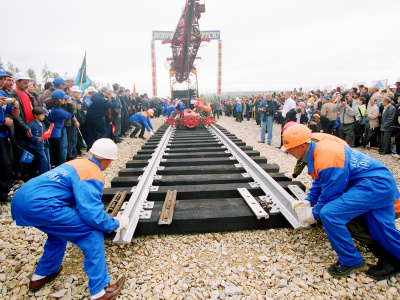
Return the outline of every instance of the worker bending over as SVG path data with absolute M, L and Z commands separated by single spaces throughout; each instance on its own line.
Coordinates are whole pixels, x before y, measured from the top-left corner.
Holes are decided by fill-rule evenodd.
M 35 291 L 58 276 L 62 269 L 62 263 L 68 240 L 77 245 L 85 255 L 84 264 L 85 271 L 89 279 L 89 289 L 93 299 L 114 299 L 120 292 L 125 280 L 123 275 L 115 284 L 107 286 L 111 279 L 107 272 L 103 232 L 119 231 L 129 225 L 129 218 L 124 216 L 113 218 L 106 214 L 101 199 L 104 180 L 102 172 L 110 165 L 111 161 L 117 159 L 117 146 L 109 139 L 102 138 L 95 141 L 90 151 L 94 156 L 90 159 L 77 159 L 70 161 L 27 182 L 15 194 L 11 203 L 11 213 L 18 226 L 33 226 L 46 233 L 48 237 L 44 248 L 44 252 L 29 283 L 30 290 Z
M 130 135 L 131 138 L 136 138 L 136 134 L 140 131 L 139 136 L 139 138 L 145 139 L 144 134 L 145 129 L 146 129 L 152 134 L 150 135 L 154 134 L 153 126 L 152 125 L 150 121 L 150 117 L 154 115 L 154 110 L 152 109 L 148 109 L 147 111 L 139 112 L 134 114 L 130 117 L 129 121 L 135 128 L 131 134 Z
M 296 201 L 293 206 L 301 226 L 306 227 L 321 219 L 330 242 L 339 257 L 338 262 L 328 267 L 328 272 L 334 276 L 346 276 L 358 270 L 365 270 L 367 266 L 360 254 L 356 249 L 346 224 L 357 217 L 362 216 L 370 235 L 392 258 L 392 267 L 391 274 L 380 265 L 372 267 L 366 273 L 375 278 L 386 276 L 386 278 L 398 273 L 400 261 L 400 234 L 395 225 L 395 202 L 400 196 L 396 181 L 390 171 L 380 162 L 372 158 L 338 142 L 328 141 L 313 142 L 310 130 L 306 126 L 298 124 L 290 127 L 283 134 L 283 145 L 282 150 L 288 150 L 291 155 L 307 163 L 309 174 L 315 179 L 305 201 Z

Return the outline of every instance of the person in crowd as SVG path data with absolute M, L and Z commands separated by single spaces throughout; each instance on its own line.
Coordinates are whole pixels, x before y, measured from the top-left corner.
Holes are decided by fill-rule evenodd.
M 368 234 L 375 241 L 377 246 L 392 257 L 390 269 L 379 263 L 368 270 L 367 275 L 376 278 L 389 277 L 398 272 L 400 256 L 400 233 L 396 228 L 395 221 L 395 212 L 400 212 L 400 193 L 395 179 L 389 170 L 380 162 L 343 144 L 331 141 L 313 142 L 310 130 L 305 125 L 293 125 L 284 132 L 283 136 L 284 146 L 282 150 L 288 150 L 290 155 L 307 163 L 309 174 L 315 178 L 305 201 L 294 201 L 293 206 L 301 226 L 306 228 L 320 218 L 332 247 L 338 255 L 338 261 L 327 268 L 330 274 L 337 277 L 347 276 L 359 270 L 366 270 L 367 266 L 361 255 L 355 248 L 351 235 L 357 233 L 348 229 L 345 224 L 362 215 L 365 225 L 357 224 L 365 229 L 363 234 Z M 359 239 L 364 236 L 354 235 L 354 238 Z
M 28 143 L 28 147 L 34 150 L 39 162 L 39 166 L 38 170 L 40 175 L 50 170 L 50 160 L 49 145 L 47 139 L 43 135 L 47 129 L 44 122 L 45 116 L 45 110 L 41 107 L 34 107 L 32 111 L 35 119 L 28 124 L 31 129 L 32 135 Z
M 129 120 L 129 116 L 132 115 L 131 107 L 130 102 L 128 96 L 126 96 L 125 89 L 123 86 L 120 86 L 120 91 L 121 95 L 120 96 L 122 107 L 123 108 L 121 112 L 121 132 L 120 137 L 119 135 L 120 140 L 125 136 L 128 129 Z
M 53 81 L 49 81 L 50 85 L 50 88 L 46 89 L 47 90 L 43 93 L 41 101 L 43 103 L 47 100 L 51 98 L 52 92 L 56 90 L 64 90 L 65 87 L 69 85 L 60 77 L 56 77 L 58 78 L 53 79 Z
M 27 89 L 27 92 L 30 97 L 30 98 L 34 98 L 34 102 L 38 105 L 38 94 L 36 93 L 38 89 L 37 86 L 38 85 L 34 82 L 30 82 Z
M 19 72 L 14 75 L 15 84 L 15 88 L 9 92 L 8 97 L 17 99 L 20 113 L 18 117 L 14 119 L 14 135 L 17 143 L 17 147 L 13 147 L 14 153 L 13 152 L 14 162 L 14 170 L 16 173 L 18 178 L 26 182 L 31 178 L 30 173 L 31 169 L 29 163 L 20 162 L 20 159 L 24 150 L 28 150 L 27 146 L 29 139 L 32 135 L 31 130 L 27 124 L 35 119 L 31 111 L 36 105 L 34 98 L 30 98 L 29 94 L 26 92 L 31 78 L 27 74 L 22 72 Z
M 369 103 L 370 95 L 368 91 L 368 88 L 363 85 L 361 85 L 359 86 L 360 92 L 360 97 L 364 97 L 366 100 L 366 104 L 367 108 L 369 107 Z
M 337 112 L 332 112 L 332 109 L 334 105 L 331 101 L 331 99 L 329 95 L 324 95 L 321 99 L 321 100 L 323 104 L 321 108 L 321 117 L 323 116 L 327 118 L 330 122 L 328 126 L 324 129 L 324 132 L 328 133 L 332 133 L 334 124 L 335 124 L 337 117 Z
M 72 89 L 73 85 L 74 87 L 75 81 L 75 77 L 72 76 L 67 73 L 63 76 L 65 77 L 63 78 L 65 82 L 66 82 L 70 89 Z
M 382 155 L 391 154 L 391 149 L 390 151 L 391 143 L 391 137 L 395 128 L 396 121 L 395 118 L 396 112 L 396 108 L 391 104 L 392 100 L 386 96 L 382 98 L 383 113 L 382 113 L 380 130 L 381 132 L 381 150 L 378 152 Z M 375 97 L 371 97 L 371 99 Z
M 120 137 L 121 133 L 121 128 L 122 108 L 122 102 L 120 90 L 120 87 L 118 83 L 115 83 L 112 85 L 115 96 L 116 106 L 113 111 L 113 117 L 115 128 L 114 136 L 114 140 L 116 143 L 120 143 L 121 141 Z
M 86 116 L 86 118 L 88 129 L 88 136 L 86 142 L 88 149 L 90 149 L 96 139 L 107 137 L 107 129 L 105 117 L 106 113 L 109 109 L 115 109 L 117 105 L 115 98 L 115 94 L 106 87 L 101 87 L 98 93 L 93 94 L 90 99 L 92 103 L 88 109 Z
M 0 202 L 8 201 L 8 195 L 12 187 L 13 181 L 13 170 L 11 146 L 9 141 L 13 141 L 13 137 L 10 128 L 13 124 L 13 119 L 11 118 L 17 119 L 20 113 L 18 100 L 14 99 L 11 103 L 5 101 L 8 97 L 7 93 L 3 91 L 3 87 L 7 77 L 8 76 L 4 68 L 0 67 L 0 170 L 1 168 L 0 177 Z M 11 117 L 6 116 L 8 113 Z
M 238 98 L 236 98 L 236 103 L 235 107 L 236 115 L 236 121 L 241 122 L 243 121 L 243 109 L 241 100 Z
M 370 90 L 370 99 L 373 98 L 377 99 L 376 100 L 376 104 L 379 106 L 381 106 L 381 94 L 379 92 L 379 86 L 375 85 L 375 86 L 370 87 L 369 92 Z
M 366 104 L 366 98 L 362 97 L 358 97 L 360 98 L 357 98 L 358 108 L 358 118 L 363 118 L 365 117 L 366 109 L 367 111 Z
M 395 137 L 395 143 L 396 153 L 393 154 L 394 157 L 398 159 L 400 159 L 400 98 L 397 98 L 397 102 L 398 104 L 395 117 L 396 119 L 396 125 L 397 131 Z
M 81 126 L 78 120 L 80 117 L 78 111 L 80 104 L 78 103 L 80 98 L 81 91 L 78 86 L 73 86 L 69 88 L 70 94 L 70 98 L 66 99 L 67 107 L 67 111 L 71 113 L 72 116 L 71 121 L 65 124 L 66 129 L 67 141 L 68 142 L 67 146 L 67 150 L 66 161 L 68 161 L 77 158 L 77 150 L 76 146 L 78 141 L 78 128 Z M 72 78 L 67 76 L 66 76 L 67 78 Z
M 186 108 L 185 103 L 181 100 L 179 99 L 177 106 L 177 108 L 181 111 L 182 111 Z
M 164 114 L 164 116 L 170 117 L 170 116 L 175 114 L 176 113 L 176 109 L 174 105 L 171 104 L 173 103 L 169 103 L 167 108 Z
M 148 111 L 149 108 L 150 110 L 150 104 L 148 98 L 147 93 L 143 93 L 145 94 L 141 96 L 142 110 L 144 111 Z
M 380 134 L 379 113 L 379 108 L 376 103 L 376 99 L 372 98 L 369 102 L 369 106 L 365 114 L 369 121 L 369 128 L 367 134 L 370 143 L 370 147 L 373 148 L 377 148 L 379 144 L 380 138 Z
M 299 101 L 295 109 L 290 110 L 286 115 L 286 119 L 291 121 L 295 121 L 300 124 L 307 124 L 308 122 L 308 118 L 306 112 L 306 102 L 304 101 Z
M 64 110 L 62 107 L 65 103 L 65 100 L 71 97 L 67 95 L 61 90 L 57 89 L 52 94 L 52 98 L 46 100 L 44 104 L 45 111 L 48 118 L 54 125 L 51 135 L 49 139 L 50 152 L 50 156 L 51 164 L 56 167 L 63 163 L 62 154 L 62 147 L 61 132 L 64 125 L 64 121 L 72 119 L 72 114 Z
M 44 103 L 44 99 L 43 98 L 45 94 L 45 92 L 48 96 L 48 98 L 52 96 L 51 95 L 52 91 L 54 91 L 54 87 L 53 82 L 47 81 L 44 85 L 44 89 L 43 89 L 41 94 L 38 97 L 38 106 L 42 107 Z M 50 94 L 46 93 L 46 91 L 50 91 Z
M 145 129 L 150 132 L 151 136 L 152 135 L 154 134 L 153 127 L 150 121 L 150 117 L 153 116 L 154 112 L 152 108 L 147 111 L 139 112 L 135 114 L 130 117 L 129 121 L 135 129 L 134 129 L 130 135 L 131 138 L 136 138 L 136 134 L 140 131 L 138 138 L 145 139 L 144 134 Z
M 258 105 L 257 110 L 259 111 L 261 123 L 261 138 L 260 143 L 265 143 L 265 136 L 266 130 L 268 131 L 267 142 L 268 145 L 271 145 L 273 134 L 273 123 L 275 114 L 275 110 L 274 103 L 272 99 L 272 93 L 268 93 L 265 95 L 266 99 L 264 100 Z
M 354 147 L 354 142 L 355 138 L 354 127 L 358 110 L 358 105 L 356 101 L 352 97 L 351 92 L 344 92 L 343 95 L 338 94 L 335 105 L 332 108 L 332 112 L 339 112 L 340 118 L 340 122 L 341 124 L 339 132 L 339 137 L 346 141 L 350 147 Z
M 246 118 L 249 122 L 250 121 L 251 113 L 252 103 L 251 105 L 251 100 L 246 100 L 245 102 L 246 114 L 245 112 Z
M 34 291 L 39 289 L 46 283 L 56 278 L 62 270 L 62 262 L 68 241 L 77 245 L 82 251 L 84 255 L 84 267 L 89 280 L 89 289 L 92 299 L 114 299 L 120 292 L 125 280 L 123 276 L 113 285 L 107 286 L 112 278 L 107 273 L 103 232 L 118 231 L 129 226 L 129 218 L 125 215 L 113 218 L 106 214 L 101 199 L 103 186 L 105 181 L 102 172 L 107 169 L 111 162 L 117 158 L 118 147 L 109 139 L 100 139 L 95 142 L 90 150 L 93 156 L 90 160 L 82 159 L 72 160 L 32 180 L 20 187 L 14 196 L 11 205 L 12 216 L 18 226 L 33 226 L 47 234 L 47 239 L 42 256 L 29 283 L 29 290 Z

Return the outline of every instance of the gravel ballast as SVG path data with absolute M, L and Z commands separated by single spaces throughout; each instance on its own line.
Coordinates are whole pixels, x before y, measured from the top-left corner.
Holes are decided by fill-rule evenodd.
M 118 299 L 334 299 L 397 299 L 400 288 L 399 276 L 378 282 L 368 277 L 362 272 L 340 279 L 332 278 L 325 269 L 338 260 L 321 226 L 299 230 L 287 229 L 276 229 L 252 231 L 182 235 L 135 237 L 130 245 L 114 245 L 110 239 L 105 241 L 106 258 L 109 272 L 114 281 L 124 274 L 128 278 Z M 29 279 L 43 251 L 46 235 L 32 227 L 19 227 L 12 221 L 9 204 L 1 205 L 0 260 L 0 299 L 90 299 L 87 283 L 88 279 L 84 271 L 82 251 L 73 244 L 68 244 L 63 263 L 64 268 L 59 277 L 35 293 L 29 292 L 28 287 Z M 294 158 L 277 149 L 280 142 L 280 125 L 274 125 L 274 136 L 272 145 L 256 143 L 260 138 L 260 127 L 256 125 L 254 120 L 237 123 L 233 118 L 221 117 L 218 123 L 266 157 L 269 163 L 277 163 L 280 167 L 280 173 L 292 172 L 296 162 Z M 106 187 L 110 187 L 110 181 L 133 155 L 142 147 L 146 140 L 132 139 L 128 137 L 119 145 L 119 157 L 104 173 L 106 180 Z M 399 161 L 388 155 L 382 156 L 374 150 L 360 150 L 384 163 L 400 183 Z M 375 264 L 376 260 L 363 246 L 356 244 L 368 264 Z M 312 180 L 305 169 L 297 179 L 310 188 Z M 163 124 L 165 118 L 152 119 L 152 123 L 156 129 Z

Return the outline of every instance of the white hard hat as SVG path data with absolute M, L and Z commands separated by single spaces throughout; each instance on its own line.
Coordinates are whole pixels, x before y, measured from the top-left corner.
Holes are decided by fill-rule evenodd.
M 95 141 L 89 151 L 95 156 L 98 158 L 109 159 L 113 160 L 117 159 L 118 155 L 118 150 L 117 145 L 110 139 L 106 138 L 102 138 Z

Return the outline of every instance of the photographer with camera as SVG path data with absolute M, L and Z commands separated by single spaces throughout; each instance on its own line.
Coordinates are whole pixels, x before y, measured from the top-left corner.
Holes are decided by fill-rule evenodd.
M 268 134 L 267 141 L 268 145 L 271 145 L 273 132 L 273 125 L 274 117 L 275 113 L 274 102 L 272 99 L 272 95 L 271 93 L 267 93 L 266 95 L 266 99 L 261 102 L 258 106 L 257 108 L 259 112 L 260 116 L 261 124 L 261 139 L 258 143 L 265 143 L 265 135 L 266 129 L 268 130 Z
M 306 111 L 306 106 L 305 102 L 299 102 L 296 107 L 296 108 L 291 110 L 287 113 L 286 118 L 290 121 L 294 121 L 299 124 L 307 125 L 308 121 L 308 117 Z
M 355 136 L 354 127 L 358 113 L 358 103 L 352 97 L 350 92 L 347 91 L 341 94 L 337 94 L 335 104 L 332 108 L 332 112 L 339 112 L 340 116 L 340 120 L 341 124 L 339 133 L 339 137 L 344 140 L 348 143 L 350 147 L 353 147 L 354 145 Z

